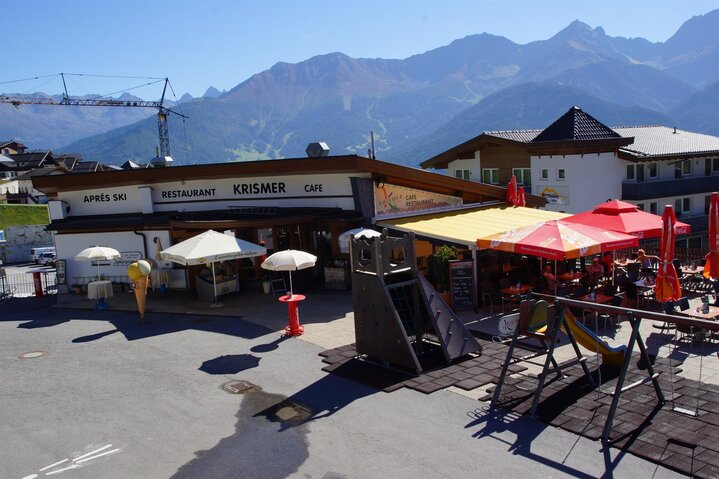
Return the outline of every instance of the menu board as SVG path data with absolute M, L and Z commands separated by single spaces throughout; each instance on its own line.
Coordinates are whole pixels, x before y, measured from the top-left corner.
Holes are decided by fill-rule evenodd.
M 474 309 L 474 303 L 473 264 L 473 260 L 454 260 L 449 262 L 450 279 L 452 302 L 452 306 L 454 310 L 459 310 Z

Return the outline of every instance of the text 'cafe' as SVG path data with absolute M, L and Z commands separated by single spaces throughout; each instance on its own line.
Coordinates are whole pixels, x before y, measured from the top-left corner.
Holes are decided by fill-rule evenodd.
M 122 253 L 122 257 L 102 264 L 102 275 L 108 278 L 125 277 L 128 264 L 140 258 L 149 258 L 158 270 L 164 270 L 170 288 L 195 289 L 202 266 L 185 267 L 161 261 L 159 251 L 209 229 L 231 233 L 238 238 L 265 246 L 269 254 L 283 249 L 296 249 L 310 252 L 318 257 L 316 268 L 299 273 L 320 284 L 327 283 L 327 267 L 333 271 L 332 287 L 340 289 L 349 285 L 349 254 L 338 242 L 339 234 L 355 227 L 372 225 L 380 220 L 459 208 L 474 204 L 503 202 L 506 189 L 353 155 L 107 171 L 88 173 L 46 175 L 33 178 L 35 188 L 48 194 L 51 223 L 47 228 L 54 231 L 58 259 L 65 260 L 67 284 L 92 280 L 97 272 L 95 263 L 73 261 L 74 256 L 84 248 L 96 244 L 113 247 Z M 240 289 L 257 289 L 266 272 L 260 269 L 257 257 L 235 261 L 228 266 Z M 426 241 L 417 241 L 417 257 L 431 255 L 433 246 Z M 530 206 L 542 206 L 542 198 L 529 197 Z

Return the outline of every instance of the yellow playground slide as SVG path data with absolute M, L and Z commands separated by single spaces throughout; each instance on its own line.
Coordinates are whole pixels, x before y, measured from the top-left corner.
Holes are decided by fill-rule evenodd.
M 603 363 L 618 366 L 623 364 L 626 345 L 615 347 L 610 346 L 607 342 L 600 338 L 578 321 L 568 308 L 564 308 L 564 320 L 563 324 L 567 324 L 577 342 L 589 351 L 596 352 L 602 356 Z

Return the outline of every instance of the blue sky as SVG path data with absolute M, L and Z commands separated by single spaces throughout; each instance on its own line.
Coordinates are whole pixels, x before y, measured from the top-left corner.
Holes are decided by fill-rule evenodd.
M 169 77 L 177 97 L 186 92 L 200 97 L 210 85 L 220 89 L 229 89 L 278 62 L 296 63 L 316 55 L 338 51 L 354 57 L 377 58 L 403 58 L 448 44 L 454 39 L 485 32 L 506 37 L 519 44 L 549 38 L 574 20 L 579 20 L 593 27 L 601 26 L 611 36 L 642 37 L 654 42 L 664 42 L 689 18 L 719 8 L 719 0 L 433 0 L 132 0 L 113 1 L 107 0 L 0 0 L 4 18 L 2 32 L 6 66 L 0 73 L 0 92 L 61 92 L 62 85 L 58 78 L 7 84 L 8 81 L 62 72 L 145 77 Z M 110 81 L 92 77 L 72 77 L 68 84 L 69 94 L 108 93 L 146 83 L 142 80 Z M 132 91 L 148 100 L 159 96 L 162 87 L 154 86 Z

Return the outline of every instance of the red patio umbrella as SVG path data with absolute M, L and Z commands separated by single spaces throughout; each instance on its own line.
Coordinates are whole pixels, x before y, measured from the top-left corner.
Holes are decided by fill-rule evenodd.
M 511 205 L 515 206 L 518 204 L 517 197 L 517 185 L 516 176 L 512 175 L 511 179 L 507 186 L 506 195 L 506 201 Z
M 518 190 L 517 199 L 517 205 L 520 206 L 526 206 L 525 191 L 523 186 L 520 186 Z
M 662 217 L 654 214 L 639 210 L 637 206 L 629 203 L 617 200 L 612 200 L 598 205 L 592 210 L 576 214 L 563 219 L 563 221 L 588 225 L 633 235 L 639 238 L 652 238 L 661 236 L 662 224 Z M 674 230 L 676 235 L 687 234 L 691 231 L 690 225 L 676 220 Z
M 477 240 L 478 249 L 492 249 L 530 255 L 545 258 L 559 260 L 576 258 L 624 248 L 634 247 L 638 246 L 638 239 L 633 236 L 580 224 L 568 223 L 563 220 L 552 220 L 545 222 L 491 235 Z
M 708 238 L 710 251 L 704 269 L 704 276 L 710 278 L 719 279 L 719 193 L 713 192 L 710 199 L 709 216 L 708 224 L 709 234 Z M 719 298 L 716 299 L 719 303 Z
M 667 205 L 664 210 L 662 218 L 663 225 L 660 240 L 660 261 L 654 289 L 656 299 L 658 302 L 677 301 L 681 296 L 681 290 L 676 270 L 673 263 L 675 244 L 675 232 L 674 228 L 676 221 L 675 214 L 671 205 Z

